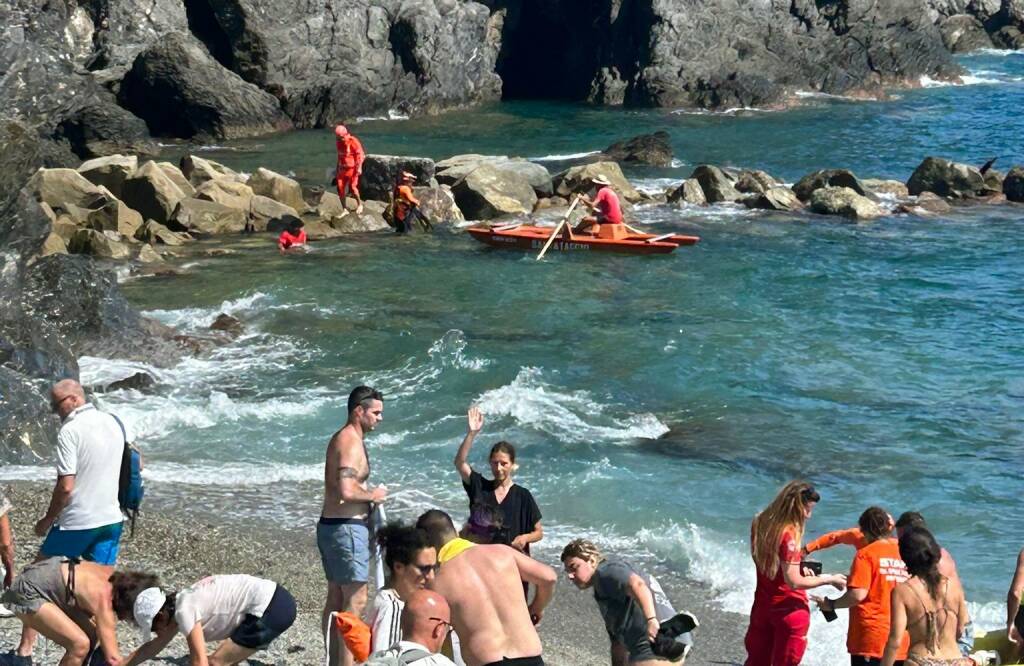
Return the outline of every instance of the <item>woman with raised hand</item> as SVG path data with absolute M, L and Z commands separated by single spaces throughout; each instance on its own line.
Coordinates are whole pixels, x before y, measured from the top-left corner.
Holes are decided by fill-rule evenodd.
M 490 451 L 489 461 L 493 479 L 486 479 L 470 466 L 468 457 L 475 439 L 483 427 L 484 419 L 479 407 L 473 405 L 468 411 L 467 418 L 468 422 L 467 433 L 456 454 L 454 464 L 461 477 L 468 496 L 471 510 L 481 504 L 499 508 L 503 518 L 503 529 L 501 534 L 495 534 L 491 542 L 509 545 L 529 555 L 530 545 L 543 539 L 540 510 L 530 491 L 513 482 L 513 475 L 518 468 L 515 447 L 506 441 L 495 442 Z
M 938 567 L 942 555 L 940 547 L 928 530 L 921 528 L 908 528 L 899 536 L 899 553 L 911 577 L 893 589 L 891 597 L 891 622 L 888 642 L 881 662 L 881 666 L 893 666 L 905 632 L 910 635 L 910 648 L 904 663 L 908 666 L 972 666 L 974 661 L 962 655 L 957 640 L 963 632 L 968 615 L 962 587 L 958 580 L 942 575 Z
M 845 589 L 846 579 L 842 574 L 816 575 L 801 566 L 801 544 L 806 525 L 820 496 L 811 484 L 801 481 L 792 481 L 783 487 L 767 508 L 755 516 L 751 528 L 751 553 L 756 568 L 757 584 L 745 642 L 747 653 L 746 666 L 798 666 L 806 649 L 810 615 L 806 590 L 823 585 L 831 585 L 840 590 Z
M 387 586 L 377 593 L 370 616 L 371 636 L 371 653 L 389 649 L 401 640 L 401 614 L 406 601 L 418 590 L 425 589 L 434 576 L 437 566 L 437 553 L 435 548 L 429 544 L 426 534 L 420 529 L 395 522 L 378 529 L 375 536 L 376 542 L 383 552 L 383 558 L 388 574 Z

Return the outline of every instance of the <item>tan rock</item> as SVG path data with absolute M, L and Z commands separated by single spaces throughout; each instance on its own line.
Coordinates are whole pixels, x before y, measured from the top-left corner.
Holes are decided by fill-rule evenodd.
M 72 205 L 84 208 L 88 208 L 90 202 L 103 193 L 98 186 L 88 180 L 74 169 L 63 168 L 53 169 L 40 168 L 33 176 L 27 184 L 38 201 L 48 204 L 54 210 L 66 210 L 65 206 Z
M 270 224 L 277 221 L 284 221 L 290 218 L 299 217 L 299 213 L 293 208 L 265 196 L 256 195 L 251 198 L 249 214 L 249 219 L 253 226 L 254 230 L 261 232 L 266 231 Z
M 523 175 L 498 168 L 490 164 L 484 164 L 474 169 L 451 187 L 452 191 L 459 208 L 469 219 L 478 220 L 491 219 L 505 215 L 528 214 L 532 211 L 537 200 L 536 194 L 529 182 Z
M 465 217 L 456 202 L 451 190 L 447 185 L 438 187 L 414 187 L 414 193 L 420 202 L 420 209 L 432 223 L 439 224 L 464 221 Z
M 246 185 L 232 180 L 224 179 L 208 180 L 196 189 L 195 198 L 210 201 L 248 213 L 251 201 L 254 194 L 252 189 Z
M 244 228 L 247 220 L 247 213 L 243 210 L 235 208 L 213 201 L 195 198 L 187 198 L 179 202 L 172 217 L 167 226 L 171 231 L 184 231 L 194 235 L 212 235 L 241 232 Z M 209 181 L 213 183 L 220 181 Z
M 122 241 L 120 234 L 112 231 L 99 231 L 92 229 L 79 229 L 68 245 L 68 251 L 77 254 L 88 254 L 96 257 L 108 259 L 128 259 L 131 255 L 128 245 Z
M 874 179 L 862 179 L 863 186 L 868 190 L 877 194 L 885 194 L 899 198 L 904 198 L 910 195 L 907 186 L 903 182 L 896 180 Z
M 176 165 L 166 161 L 157 163 L 161 169 L 182 191 L 188 197 L 192 197 L 195 193 L 195 188 Z
M 83 162 L 76 170 L 92 183 L 106 187 L 113 195 L 119 198 L 123 195 L 122 189 L 124 181 L 132 175 L 138 168 L 138 160 L 136 156 L 113 155 L 97 158 Z
M 211 180 L 228 180 L 236 182 L 244 182 L 245 178 L 235 171 L 217 162 L 193 155 L 191 155 L 193 170 L 190 176 L 190 182 L 197 188 L 204 183 Z
M 316 210 L 319 217 L 325 219 L 329 219 L 333 217 L 344 215 L 347 211 L 345 206 L 343 206 L 338 195 L 332 192 L 324 192 L 321 196 L 318 204 Z
M 626 200 L 632 202 L 640 201 L 642 197 L 638 191 L 633 187 L 625 177 L 617 163 L 605 161 L 576 166 L 570 168 L 554 176 L 554 188 L 557 195 L 569 198 L 575 194 L 586 193 L 593 190 L 591 179 L 597 175 L 603 175 L 608 178 L 617 194 Z
M 354 212 L 349 212 L 343 216 L 331 218 L 328 225 L 340 234 L 373 232 L 391 229 L 380 212 L 364 210 L 361 215 Z M 307 235 L 309 233 L 309 224 L 306 224 Z
M 133 238 L 138 229 L 142 226 L 143 220 L 141 214 L 125 205 L 122 201 L 112 197 L 103 202 L 100 207 L 90 210 L 85 221 L 85 225 L 99 231 L 114 231 L 128 238 Z
M 62 238 L 67 244 L 74 235 L 79 230 L 80 226 L 76 221 L 66 214 L 62 214 L 52 224 L 51 228 L 52 232 Z
M 302 189 L 298 182 L 283 175 L 261 167 L 256 170 L 246 183 L 254 194 L 264 196 L 286 205 L 301 213 L 305 210 L 306 205 L 302 195 Z
M 147 161 L 123 183 L 123 202 L 138 212 L 146 219 L 152 219 L 164 225 L 170 219 L 179 201 L 186 198 L 185 194 L 155 161 Z
M 150 244 L 146 243 L 141 246 L 135 260 L 144 263 L 164 263 L 164 259 Z
M 136 233 L 135 238 L 143 243 L 156 244 L 157 243 L 168 246 L 180 246 L 192 239 L 187 234 L 183 234 L 172 231 L 165 226 L 152 220 L 146 220 Z
M 68 250 L 66 242 L 61 236 L 55 233 L 51 232 L 44 241 L 40 252 L 40 256 L 48 256 L 54 254 L 67 254 Z
M 682 182 L 679 186 L 667 193 L 667 203 L 702 205 L 707 205 L 707 199 L 699 181 L 694 178 L 688 178 Z
M 886 214 L 880 207 L 868 198 L 856 193 L 853 189 L 846 187 L 836 187 L 828 186 L 814 190 L 810 196 L 810 207 L 813 212 L 828 215 L 837 215 L 856 220 L 872 219 Z
M 308 240 L 315 241 L 341 236 L 343 232 L 336 229 L 326 222 L 318 220 L 312 220 L 304 222 L 304 228 L 306 232 Z

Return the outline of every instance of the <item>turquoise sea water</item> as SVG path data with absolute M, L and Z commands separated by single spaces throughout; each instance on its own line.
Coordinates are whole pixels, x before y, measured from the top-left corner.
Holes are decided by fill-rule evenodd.
M 702 243 L 664 257 L 554 256 L 538 264 L 532 256 L 486 249 L 456 229 L 410 238 L 377 235 L 320 243 L 309 255 L 280 257 L 267 239 L 240 242 L 234 255 L 189 259 L 183 277 L 129 280 L 124 289 L 141 310 L 186 329 L 203 330 L 221 310 L 241 318 L 248 333 L 209 357 L 154 371 L 161 383 L 155 396 L 121 391 L 102 400 L 130 420 L 148 449 L 151 493 L 186 510 L 224 511 L 308 530 L 319 512 L 324 446 L 343 421 L 346 392 L 356 383 L 374 384 L 387 394 L 384 423 L 369 440 L 375 480 L 391 488 L 393 514 L 408 517 L 431 505 L 463 514 L 465 498 L 450 462 L 464 431 L 466 407 L 479 402 L 488 420 L 472 460 L 483 471 L 488 444 L 503 437 L 521 448 L 518 481 L 535 492 L 548 533 L 538 556 L 552 561 L 569 537 L 589 536 L 615 551 L 701 582 L 726 609 L 747 612 L 755 579 L 745 546 L 749 519 L 791 477 L 812 479 L 823 496 L 808 533 L 850 526 L 870 503 L 892 511 L 920 510 L 957 561 L 983 627 L 997 624 L 1023 530 L 1024 375 L 1024 207 L 965 208 L 938 220 L 900 216 L 860 225 L 755 213 L 732 207 L 677 209 L 653 206 L 636 210 L 640 225 L 701 235 Z M 615 139 L 657 129 L 670 130 L 680 166 L 628 172 L 635 181 L 652 189 L 679 181 L 699 162 L 762 168 L 790 182 L 814 168 L 849 167 L 862 176 L 905 178 L 926 154 L 977 163 L 1001 154 L 1000 167 L 1024 163 L 1024 53 L 988 53 L 967 58 L 968 85 L 904 91 L 880 102 L 809 98 L 795 110 L 707 115 L 518 103 L 418 120 L 368 120 L 352 125 L 370 151 L 442 157 L 467 151 L 549 158 L 599 150 Z M 326 132 L 300 132 L 210 151 L 212 157 L 246 171 L 261 165 L 319 183 L 334 157 Z M 815 620 L 808 663 L 832 664 L 846 634 Z M 84 358 L 82 375 L 91 381 L 124 376 L 133 364 Z M 823 557 L 832 569 L 846 569 L 851 553 L 840 549 Z M 7 477 L 33 472 L 7 468 Z

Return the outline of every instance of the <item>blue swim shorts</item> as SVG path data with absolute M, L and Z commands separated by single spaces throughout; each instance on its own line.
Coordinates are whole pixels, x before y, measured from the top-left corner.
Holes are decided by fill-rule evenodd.
M 123 524 L 119 522 L 95 528 L 80 530 L 63 530 L 58 525 L 51 528 L 40 548 L 40 552 L 45 558 L 58 556 L 85 560 L 100 564 L 112 566 L 116 564 Z
M 328 581 L 336 584 L 363 583 L 368 582 L 369 561 L 370 555 L 368 527 L 365 520 L 321 517 L 317 525 L 317 542 L 326 576 Z

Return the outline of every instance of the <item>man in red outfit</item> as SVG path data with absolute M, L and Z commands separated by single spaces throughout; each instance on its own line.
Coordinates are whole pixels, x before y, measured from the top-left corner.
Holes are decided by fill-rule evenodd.
M 365 152 L 362 145 L 358 139 L 352 135 L 344 125 L 339 124 L 335 128 L 336 144 L 338 156 L 336 178 L 338 194 L 343 206 L 345 201 L 347 192 L 351 192 L 357 202 L 356 213 L 362 213 L 363 205 L 358 187 L 358 183 L 365 157 Z
M 619 199 L 606 176 L 598 174 L 590 180 L 597 190 L 596 197 L 592 201 L 587 195 L 581 196 L 581 201 L 591 208 L 593 214 L 583 218 L 573 231 L 583 232 L 597 225 L 614 224 L 623 224 L 623 218 Z

